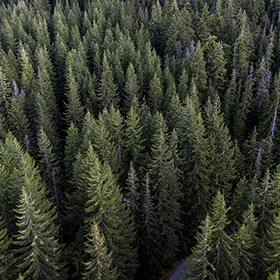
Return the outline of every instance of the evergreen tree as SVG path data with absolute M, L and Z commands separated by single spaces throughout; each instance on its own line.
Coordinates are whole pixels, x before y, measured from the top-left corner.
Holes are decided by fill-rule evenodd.
M 226 206 L 225 200 L 223 196 L 219 190 L 213 201 L 212 210 L 210 217 L 211 223 L 213 225 L 211 243 L 211 250 L 209 259 L 210 263 L 214 266 L 215 270 L 214 277 L 217 279 L 230 279 L 230 269 L 234 261 L 231 245 L 232 243 L 232 239 L 226 232 L 226 228 L 230 222 L 227 219 L 227 214 L 229 210 Z
M 154 121 L 154 133 L 152 138 L 151 157 L 151 162 L 149 166 L 149 171 L 153 192 L 153 198 L 155 205 L 155 216 L 156 222 L 160 235 L 160 239 L 157 244 L 159 253 L 159 260 L 164 264 L 171 264 L 173 261 L 178 248 L 179 240 L 177 233 L 180 227 L 181 227 L 178 215 L 180 211 L 180 207 L 179 200 L 181 196 L 181 191 L 177 176 L 176 169 L 173 163 L 171 150 L 167 142 L 167 128 L 164 120 L 162 114 L 156 113 Z
M 22 95 L 15 92 L 15 95 L 11 98 L 11 102 L 9 108 L 9 113 L 8 117 L 10 128 L 10 129 L 13 134 L 22 145 L 25 145 L 26 150 L 28 153 L 31 149 L 31 147 L 25 143 L 25 139 L 29 139 L 29 141 L 32 141 L 32 135 L 30 129 L 29 121 L 25 113 L 25 96 Z
M 147 101 L 148 99 L 148 104 L 151 109 L 152 113 L 156 113 L 158 110 L 159 112 L 162 107 L 163 97 L 162 84 L 161 86 L 160 76 L 159 78 L 156 72 L 150 83 L 150 87 L 148 96 Z
M 213 167 L 212 171 L 213 173 L 209 177 L 215 185 L 225 190 L 225 196 L 227 197 L 231 189 L 232 183 L 236 176 L 235 164 L 234 157 L 234 149 L 233 145 L 229 131 L 227 127 L 224 123 L 223 116 L 220 110 L 220 101 L 217 94 L 212 102 L 209 97 L 206 106 L 206 114 L 205 125 L 207 134 L 209 138 L 210 150 L 210 162 Z
M 162 266 L 159 259 L 158 260 L 159 248 L 157 242 L 159 238 L 159 233 L 157 229 L 155 214 L 155 208 L 151 192 L 149 175 L 146 173 L 144 184 L 144 191 L 142 205 L 142 222 L 140 230 L 140 236 L 142 241 L 140 249 L 141 270 L 143 277 L 153 279 L 157 279 L 161 274 L 161 268 Z
M 206 67 L 206 63 L 204 59 L 204 56 L 203 49 L 202 49 L 200 41 L 199 40 L 196 46 L 192 59 L 191 64 L 191 68 L 193 75 L 194 78 L 200 92 L 202 92 L 205 90 L 206 86 L 207 78 Z M 205 100 L 200 100 L 203 101 Z
M 135 72 L 134 67 L 132 63 L 130 63 L 127 69 L 126 79 L 125 88 L 124 86 L 125 98 L 124 102 L 125 106 L 124 111 L 129 111 L 129 110 L 132 106 L 134 98 L 137 100 L 139 99 L 139 88 L 137 76 Z
M 232 272 L 234 279 L 251 279 L 250 272 L 253 271 L 254 257 L 254 251 L 256 247 L 256 240 L 257 242 L 256 235 L 257 221 L 254 215 L 254 207 L 252 203 L 248 210 L 243 213 L 243 223 L 238 230 L 233 236 L 233 254 L 235 261 Z
M 11 239 L 8 235 L 7 233 L 7 229 L 4 224 L 4 223 L 1 217 L 0 222 L 0 269 L 0 273 L 1 279 L 6 280 L 11 279 L 15 276 L 14 274 L 15 270 L 13 267 L 15 259 L 11 249 Z
M 97 153 L 102 163 L 107 162 L 109 163 L 114 173 L 114 174 L 118 174 L 118 171 L 120 167 L 118 164 L 118 155 L 116 145 L 113 143 L 112 138 L 108 130 L 108 128 L 105 117 L 105 114 L 99 114 L 99 118 L 96 120 L 95 125 L 93 132 L 93 141 L 92 139 L 93 146 Z
M 67 84 L 68 90 L 66 95 L 67 99 L 66 109 L 65 116 L 65 120 L 69 126 L 72 122 L 74 126 L 74 127 L 81 128 L 84 111 L 80 101 L 80 98 L 78 92 L 78 85 L 73 74 L 73 71 L 70 66 L 70 69 L 68 69 L 68 79 Z
M 108 111 L 113 104 L 116 108 L 118 105 L 119 101 L 119 97 L 117 92 L 117 88 L 114 82 L 112 70 L 107 60 L 107 57 L 105 53 L 104 54 L 103 59 L 102 70 L 99 89 L 98 88 L 97 96 L 100 106 L 101 109 L 106 108 Z
M 188 263 L 189 268 L 189 272 L 187 278 L 188 279 L 196 280 L 205 279 L 214 279 L 214 274 L 213 276 L 215 270 L 214 266 L 210 263 L 209 258 L 209 253 L 211 250 L 211 239 L 213 231 L 213 226 L 211 223 L 208 213 L 200 227 L 199 225 L 200 232 L 198 232 L 196 238 L 197 244 L 192 250 L 192 257 Z
M 269 274 L 269 275 L 267 279 L 270 280 L 279 280 L 280 279 L 278 269 L 277 271 L 272 274 L 273 273 Z
M 117 279 L 116 268 L 112 268 L 113 261 L 112 256 L 112 252 L 107 254 L 107 247 L 105 243 L 105 237 L 101 234 L 97 224 L 94 220 L 91 227 L 87 243 L 86 244 L 85 252 L 89 255 L 89 260 L 85 263 L 86 269 L 83 279 L 112 280 Z
M 113 256 L 114 262 L 121 280 L 134 275 L 137 267 L 137 257 L 136 248 L 134 247 L 135 241 L 134 223 L 129 211 L 123 201 L 120 191 L 110 167 L 106 162 L 103 166 L 97 158 L 95 161 L 95 166 L 91 167 L 88 174 L 88 178 L 89 182 L 87 190 L 88 199 L 86 207 L 86 212 L 88 216 L 86 222 L 87 224 L 94 218 L 102 231 L 108 243 L 108 248 L 113 251 Z
M 61 226 L 61 219 L 60 210 L 61 208 L 60 203 L 61 191 L 59 187 L 60 185 L 60 177 L 59 179 L 60 173 L 58 163 L 52 150 L 52 146 L 47 136 L 42 127 L 41 127 L 38 133 L 39 161 L 40 162 L 39 166 L 42 174 L 42 178 L 46 183 L 49 188 L 52 197 L 56 206 L 58 214 L 58 218 Z
M 131 107 L 127 115 L 127 117 L 125 121 L 126 127 L 124 136 L 125 146 L 125 158 L 127 165 L 131 160 L 133 165 L 133 166 L 138 169 L 139 167 L 144 165 L 145 167 L 144 152 L 144 146 L 143 131 L 140 120 L 139 115 L 139 108 L 136 106 L 132 106 L 134 107 Z
M 269 227 L 267 239 L 268 243 L 266 247 L 267 247 L 265 251 L 266 253 L 266 259 L 265 257 L 267 267 L 266 267 L 268 271 L 274 271 L 279 269 L 280 245 L 279 247 L 279 230 L 280 222 L 279 213 L 277 213 L 274 217 L 271 226 Z
M 9 98 L 10 100 L 11 94 L 11 89 L 5 73 L 2 68 L 1 66 L 0 69 L 0 105 L 1 111 L 4 116 L 7 116 L 8 114 Z
M 14 242 L 16 246 L 17 266 L 19 270 L 25 277 L 35 279 L 58 279 L 63 276 L 60 274 L 62 266 L 61 267 L 60 252 L 61 248 L 57 238 L 58 232 L 58 228 L 55 224 L 57 215 L 55 208 L 51 208 L 51 204 L 46 195 L 47 193 L 36 168 L 34 162 L 29 155 L 25 153 L 22 155 L 21 162 L 21 168 L 23 184 L 22 185 L 20 198 L 18 206 L 16 210 L 17 216 L 17 220 L 18 233 Z
M 72 165 L 75 160 L 77 155 L 80 148 L 81 143 L 80 135 L 78 130 L 79 129 L 75 127 L 73 123 L 72 122 L 67 131 L 67 134 L 65 142 L 65 155 L 64 160 L 65 170 L 67 178 L 71 178 L 73 167 Z

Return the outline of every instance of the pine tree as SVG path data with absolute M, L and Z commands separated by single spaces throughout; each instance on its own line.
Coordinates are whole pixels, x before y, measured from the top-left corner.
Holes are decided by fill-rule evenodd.
M 156 72 L 150 83 L 149 93 L 147 98 L 149 107 L 151 108 L 152 113 L 156 113 L 156 112 L 161 110 L 162 106 L 163 98 L 163 94 L 161 81 L 159 76 L 158 76 Z
M 188 91 L 189 87 L 189 78 L 185 68 L 184 68 L 181 74 L 179 79 L 178 90 L 178 94 L 180 98 L 181 101 L 184 101 L 187 96 Z
M 117 87 L 114 82 L 112 70 L 107 60 L 107 56 L 104 52 L 103 58 L 102 71 L 101 75 L 100 84 L 97 94 L 97 98 L 100 104 L 101 109 L 105 108 L 105 109 L 109 110 L 112 105 L 118 108 L 119 98 L 117 90 Z
M 55 208 L 51 208 L 51 204 L 46 195 L 47 193 L 44 184 L 43 184 L 33 161 L 29 155 L 25 153 L 22 155 L 21 162 L 21 168 L 23 184 L 22 185 L 20 198 L 18 206 L 16 210 L 17 216 L 17 221 L 18 233 L 14 242 L 16 249 L 17 263 L 16 263 L 19 270 L 25 277 L 35 279 L 58 279 L 63 276 L 60 273 L 62 266 L 61 267 L 60 252 L 61 248 L 57 238 L 58 234 L 58 228 L 55 224 L 57 215 Z
M 123 168 L 124 156 L 124 123 L 123 118 L 119 110 L 112 106 L 109 112 L 108 113 L 105 109 L 103 112 L 103 116 L 107 124 L 109 134 L 110 134 L 112 141 L 115 145 L 117 150 L 118 164 L 119 168 Z
M 126 190 L 126 198 L 125 198 L 131 210 L 131 212 L 134 217 L 136 224 L 137 228 L 140 224 L 140 204 L 140 199 L 141 195 L 139 187 L 139 180 L 137 177 L 137 175 L 133 165 L 133 163 L 131 160 L 130 164 L 127 181 L 125 182 L 127 183 Z
M 38 62 L 38 71 L 36 87 L 37 89 L 37 94 L 40 94 L 44 100 L 46 105 L 46 109 L 47 115 L 53 124 L 54 127 L 56 128 L 59 116 L 59 112 L 57 106 L 56 98 L 53 91 L 53 87 L 51 77 L 52 79 L 53 73 L 53 67 L 49 57 L 48 54 L 46 47 L 42 48 L 39 48 L 36 55 Z
M 247 210 L 249 203 L 253 203 L 250 200 L 250 193 L 249 184 L 245 177 L 241 178 L 236 187 L 236 188 L 235 192 L 233 196 L 232 209 L 232 217 L 233 215 L 235 221 L 238 222 L 240 222 L 242 214 L 243 214 L 245 210 Z
M 125 145 L 125 159 L 127 165 L 130 161 L 133 165 L 137 170 L 140 166 L 145 166 L 144 152 L 144 148 L 143 129 L 141 125 L 141 121 L 139 117 L 139 111 L 138 104 L 135 105 L 137 106 L 132 106 L 129 111 L 126 118 L 125 123 L 126 125 L 124 137 Z
M 0 218 L 0 268 L 0 273 L 1 279 L 5 280 L 12 279 L 15 275 L 14 276 L 14 271 L 15 271 L 13 267 L 15 259 L 11 249 L 11 243 L 12 239 L 8 236 L 7 231 L 7 230 L 1 217 Z
M 107 253 L 107 247 L 105 243 L 105 238 L 101 233 L 96 222 L 93 220 L 87 242 L 85 245 L 85 251 L 89 256 L 88 260 L 85 264 L 86 268 L 83 279 L 109 280 L 113 280 L 117 279 L 116 270 L 113 266 L 112 252 Z
M 120 167 L 118 164 L 118 152 L 115 144 L 113 143 L 112 138 L 108 130 L 108 128 L 105 117 L 104 118 L 105 114 L 99 114 L 99 118 L 96 120 L 95 125 L 93 132 L 93 141 L 92 139 L 93 146 L 97 153 L 102 163 L 107 162 L 109 163 L 115 175 L 118 174 L 118 171 Z
M 279 237 L 280 217 L 278 212 L 274 217 L 271 225 L 267 233 L 267 239 L 268 243 L 266 247 L 267 247 L 265 251 L 266 256 L 265 260 L 267 261 L 266 264 L 267 271 L 272 271 L 279 270 L 280 247 L 279 241 Z
M 88 199 L 86 206 L 87 219 L 86 220 L 86 227 L 94 218 L 96 222 L 106 238 L 109 250 L 112 251 L 114 263 L 120 278 L 121 279 L 133 278 L 136 271 L 138 259 L 135 244 L 135 233 L 134 222 L 129 210 L 123 202 L 123 198 L 121 194 L 109 164 L 106 161 L 103 166 L 98 159 L 95 159 L 95 166 L 91 166 L 87 177 L 88 183 L 87 191 Z
M 35 73 L 31 63 L 30 58 L 24 46 L 21 45 L 20 51 L 21 57 L 21 66 L 22 70 L 21 77 L 21 88 L 29 101 L 28 106 L 28 110 L 29 116 L 32 120 L 36 114 L 35 115 L 35 110 L 34 106 L 35 102 L 35 95 L 34 97 L 35 91 Z
M 202 92 L 205 90 L 206 86 L 207 78 L 206 67 L 206 63 L 204 59 L 204 56 L 203 49 L 202 49 L 200 41 L 199 40 L 196 46 L 192 59 L 191 64 L 191 68 L 196 84 L 197 85 L 200 92 Z
M 274 211 L 275 206 L 274 204 L 275 192 L 276 190 L 274 189 L 270 179 L 270 174 L 269 170 L 267 170 L 265 175 L 262 180 L 261 184 L 258 185 L 256 189 L 256 196 L 257 194 L 255 206 L 256 204 L 256 211 L 258 215 L 259 219 L 259 227 L 258 227 L 260 235 L 262 238 L 265 234 L 266 230 L 272 222 L 272 218 L 275 212 Z
M 73 123 L 72 122 L 67 131 L 67 134 L 65 142 L 65 155 L 64 160 L 65 170 L 67 178 L 71 178 L 73 167 L 72 165 L 75 160 L 77 155 L 80 148 L 81 142 L 80 135 L 78 130 L 79 129 L 75 127 Z
M 82 154 L 84 154 L 86 153 L 88 149 L 89 143 L 92 143 L 94 135 L 94 128 L 96 125 L 95 119 L 89 111 L 88 110 L 84 117 L 83 124 L 81 132 L 81 135 L 82 141 L 80 150 Z
M 21 181 L 19 171 L 19 159 L 23 152 L 21 147 L 19 143 L 11 133 L 12 132 L 8 132 L 6 136 L 5 141 L 0 143 L 0 169 L 1 173 L 0 180 L 1 185 L 0 200 L 0 215 L 3 216 L 6 225 L 9 233 L 14 234 L 15 232 L 15 214 L 14 210 L 16 207 L 20 193 L 19 185 L 21 185 Z
M 155 205 L 155 222 L 160 233 L 160 239 L 158 244 L 159 256 L 159 261 L 165 264 L 171 264 L 173 261 L 178 248 L 179 239 L 177 235 L 177 232 L 181 226 L 178 215 L 180 208 L 179 200 L 181 196 L 181 191 L 177 176 L 176 169 L 173 163 L 171 150 L 167 142 L 167 128 L 164 120 L 162 114 L 156 113 L 154 121 L 154 133 L 152 137 L 151 158 L 151 162 L 149 166 L 149 174 L 151 179 L 151 183 L 153 191 L 153 198 Z
M 229 210 L 226 206 L 225 200 L 223 196 L 219 190 L 213 201 L 212 210 L 210 217 L 211 223 L 213 225 L 211 243 L 211 250 L 209 259 L 210 263 L 214 266 L 215 270 L 214 277 L 217 279 L 230 279 L 230 269 L 233 263 L 234 259 L 232 254 L 232 250 L 231 246 L 232 242 L 232 238 L 226 233 L 226 228 L 229 224 L 229 221 L 227 221 L 227 214 Z
M 42 127 L 41 127 L 38 133 L 39 160 L 40 164 L 39 165 L 41 172 L 42 178 L 46 183 L 49 188 L 51 195 L 54 200 L 58 214 L 58 218 L 61 226 L 60 203 L 60 198 L 61 194 L 59 189 L 60 181 L 59 175 L 60 175 L 58 163 L 52 150 L 52 146 L 47 136 Z
M 82 105 L 81 104 L 79 95 L 78 90 L 78 85 L 75 79 L 71 66 L 69 70 L 68 68 L 68 79 L 67 84 L 68 90 L 66 95 L 67 99 L 65 117 L 66 123 L 67 121 L 68 127 L 72 122 L 74 126 L 74 127 L 81 128 L 84 113 L 84 109 Z
M 214 36 L 210 36 L 207 41 L 204 48 L 207 63 L 206 64 L 207 73 L 209 78 L 209 84 L 213 86 L 217 90 L 223 90 L 223 88 L 225 80 L 226 69 L 225 68 L 226 63 L 224 51 L 221 42 L 216 43 L 216 37 Z
M 4 116 L 7 116 L 8 114 L 9 98 L 10 100 L 11 94 L 11 89 L 8 81 L 6 75 L 1 66 L 0 67 L 0 105 L 1 111 Z
M 135 72 L 134 67 L 132 63 L 130 63 L 127 69 L 126 80 L 126 81 L 124 89 L 125 95 L 124 99 L 125 109 L 124 111 L 126 112 L 130 111 L 129 110 L 132 106 L 135 96 L 137 101 L 139 98 L 139 88 L 137 76 Z
M 224 122 L 223 116 L 220 109 L 220 103 L 219 96 L 215 94 L 215 98 L 212 102 L 209 97 L 206 106 L 206 113 L 205 125 L 208 138 L 209 136 L 210 152 L 211 152 L 210 159 L 211 165 L 213 166 L 212 173 L 213 174 L 208 177 L 213 179 L 211 179 L 215 186 L 219 187 L 225 190 L 224 194 L 227 198 L 231 189 L 233 180 L 236 178 L 235 162 L 234 157 L 234 148 L 229 131 L 227 127 Z
M 142 242 L 140 248 L 140 255 L 141 265 L 140 267 L 143 277 L 153 279 L 157 279 L 161 274 L 161 264 L 158 258 L 159 250 L 157 242 L 159 238 L 159 233 L 157 227 L 155 216 L 155 209 L 150 187 L 150 181 L 149 176 L 147 173 L 143 184 L 144 190 L 142 204 L 142 221 L 140 231 L 140 235 Z
M 209 258 L 209 253 L 211 250 L 211 241 L 213 230 L 213 226 L 210 219 L 208 213 L 201 226 L 199 226 L 200 231 L 198 231 L 196 238 L 197 244 L 192 250 L 192 256 L 188 264 L 189 268 L 189 272 L 187 275 L 187 279 L 195 280 L 208 279 L 214 279 L 214 275 L 215 270 L 214 266 L 210 263 Z
M 24 146 L 26 137 L 31 141 L 32 141 L 32 134 L 31 134 L 29 121 L 25 113 L 25 105 L 26 103 L 25 98 L 26 97 L 21 94 L 19 94 L 15 92 L 15 95 L 11 98 L 11 102 L 9 108 L 9 113 L 8 118 L 10 129 L 13 134 L 22 145 Z M 30 147 L 27 146 L 25 147 L 28 152 L 30 151 Z
M 256 235 L 257 221 L 254 215 L 254 207 L 252 203 L 246 212 L 243 213 L 243 223 L 238 230 L 233 236 L 233 254 L 235 261 L 232 272 L 234 279 L 240 280 L 243 279 L 251 279 L 250 273 L 255 268 L 253 267 L 254 261 L 254 251 L 256 248 L 256 241 L 257 243 Z
M 278 270 L 273 273 L 269 274 L 268 278 L 266 279 L 269 280 L 279 280 L 280 279 Z

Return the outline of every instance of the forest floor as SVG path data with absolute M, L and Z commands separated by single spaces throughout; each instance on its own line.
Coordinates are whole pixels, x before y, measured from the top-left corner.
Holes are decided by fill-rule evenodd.
M 186 260 L 190 258 L 190 256 L 186 257 L 186 258 L 175 263 L 172 268 L 166 269 L 163 271 L 164 274 L 162 278 L 158 279 L 159 280 L 170 280 L 170 279 L 172 276 L 176 271 Z

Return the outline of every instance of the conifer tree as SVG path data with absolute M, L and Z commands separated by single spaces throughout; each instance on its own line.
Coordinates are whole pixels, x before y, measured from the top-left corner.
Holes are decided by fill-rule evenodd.
M 13 253 L 12 254 L 11 243 L 12 239 L 8 236 L 6 227 L 4 224 L 4 220 L 3 222 L 2 217 L 0 217 L 0 268 L 0 273 L 1 279 L 6 280 L 11 279 L 15 276 L 13 266 L 15 261 Z
M 273 214 L 275 213 L 274 210 L 275 205 L 273 205 L 274 201 L 275 194 L 274 193 L 275 191 L 272 185 L 270 178 L 270 173 L 267 169 L 266 173 L 263 178 L 261 184 L 258 185 L 256 189 L 256 211 L 259 217 L 259 233 L 262 238 L 265 234 L 266 230 L 271 223 L 272 221 Z
M 40 94 L 45 101 L 47 114 L 53 124 L 54 127 L 56 127 L 59 116 L 56 100 L 53 90 L 52 80 L 51 79 L 53 75 L 53 67 L 49 57 L 47 51 L 46 47 L 42 48 L 39 48 L 36 55 L 38 62 L 38 70 L 36 87 L 37 89 L 37 94 Z
M 188 263 L 189 268 L 189 272 L 187 278 L 188 279 L 196 280 L 205 279 L 214 279 L 214 274 L 213 276 L 215 270 L 214 266 L 210 263 L 209 258 L 209 253 L 211 250 L 211 241 L 213 230 L 213 226 L 211 223 L 208 213 L 205 219 L 199 228 L 201 232 L 198 232 L 196 238 L 197 244 L 192 250 L 192 257 Z
M 88 199 L 85 210 L 87 214 L 86 225 L 88 225 L 94 219 L 106 238 L 109 250 L 113 252 L 113 256 L 114 264 L 117 269 L 118 274 L 121 279 L 133 278 L 136 271 L 138 259 L 135 244 L 135 233 L 134 222 L 129 210 L 123 202 L 123 199 L 109 164 L 105 162 L 103 166 L 98 159 L 95 159 L 95 166 L 90 167 L 88 174 L 88 184 L 87 191 Z
M 178 94 L 180 98 L 181 101 L 184 101 L 187 96 L 188 91 L 189 87 L 189 78 L 186 69 L 184 68 L 181 74 L 179 79 L 178 90 Z
M 211 223 L 213 225 L 211 243 L 211 250 L 209 259 L 210 263 L 214 266 L 215 270 L 214 277 L 218 279 L 230 279 L 230 269 L 234 261 L 231 245 L 232 243 L 232 239 L 226 232 L 226 228 L 230 222 L 227 219 L 227 214 L 229 210 L 226 206 L 225 200 L 223 196 L 219 190 L 213 201 L 212 210 L 210 217 Z
M 124 89 L 125 95 L 124 99 L 125 109 L 124 111 L 128 112 L 129 110 L 132 106 L 134 98 L 137 100 L 139 99 L 139 88 L 137 76 L 135 72 L 134 67 L 132 63 L 130 63 L 127 69 L 126 77 L 126 81 Z
M 67 131 L 67 134 L 65 142 L 65 155 L 64 160 L 65 170 L 67 178 L 71 178 L 73 167 L 72 165 L 75 160 L 77 155 L 80 148 L 81 142 L 80 135 L 78 130 L 79 129 L 75 127 L 73 123 L 72 122 Z
M 35 115 L 35 110 L 34 106 L 35 102 L 35 95 L 34 97 L 35 91 L 35 73 L 28 54 L 24 46 L 21 45 L 20 51 L 21 57 L 21 66 L 22 70 L 21 77 L 21 88 L 29 101 L 28 105 L 28 109 L 29 117 L 31 117 L 31 119 L 33 119 Z
M 243 214 L 245 210 L 247 210 L 249 203 L 253 203 L 250 200 L 250 193 L 249 184 L 245 177 L 244 177 L 240 179 L 240 180 L 237 184 L 235 192 L 233 196 L 232 209 L 232 214 L 236 222 L 240 222 L 242 214 Z
M 167 128 L 164 120 L 162 114 L 156 113 L 154 121 L 154 133 L 152 137 L 151 158 L 151 162 L 149 166 L 149 174 L 151 179 L 151 183 L 153 191 L 153 198 L 155 205 L 155 217 L 157 226 L 160 233 L 160 239 L 157 244 L 159 252 L 159 260 L 163 263 L 170 264 L 174 259 L 178 246 L 179 239 L 177 235 L 177 232 L 181 226 L 178 215 L 180 208 L 179 200 L 181 196 L 181 191 L 177 176 L 176 169 L 173 163 L 171 150 L 167 142 Z
M 80 150 L 82 154 L 85 154 L 87 152 L 89 143 L 92 143 L 93 139 L 94 131 L 93 133 L 94 128 L 96 125 L 95 120 L 91 113 L 88 110 L 84 117 L 83 124 L 81 132 L 82 141 Z
M 236 176 L 235 164 L 234 155 L 234 149 L 230 134 L 228 129 L 224 122 L 223 117 L 220 110 L 220 103 L 219 96 L 215 94 L 215 98 L 212 102 L 209 97 L 206 106 L 206 114 L 205 125 L 207 134 L 209 138 L 210 150 L 211 154 L 210 157 L 210 161 L 213 168 L 212 173 L 213 178 L 211 179 L 214 185 L 224 189 L 225 191 L 224 195 L 227 197 L 231 189 L 232 183 Z M 211 178 L 211 175 L 208 177 Z
M 117 92 L 117 88 L 114 82 L 112 70 L 107 60 L 107 56 L 104 52 L 103 58 L 102 71 L 101 75 L 100 84 L 97 94 L 97 98 L 100 104 L 100 109 L 106 108 L 108 111 L 113 104 L 116 108 L 117 107 L 119 102 L 119 97 Z
M 49 188 L 52 197 L 56 206 L 58 214 L 58 218 L 61 226 L 61 221 L 60 208 L 61 210 L 60 202 L 61 190 L 59 190 L 60 180 L 59 168 L 58 163 L 53 152 L 52 146 L 47 136 L 42 127 L 41 127 L 38 133 L 39 160 L 40 163 L 39 166 L 42 173 L 42 178 L 46 183 Z
M 85 264 L 86 268 L 83 279 L 109 280 L 113 280 L 117 279 L 116 270 L 113 266 L 112 252 L 107 253 L 107 248 L 104 237 L 100 231 L 96 222 L 94 221 L 91 226 L 91 227 L 87 242 L 85 245 L 85 251 L 89 256 L 88 260 Z
M 204 91 L 206 86 L 207 78 L 206 67 L 206 63 L 204 59 L 204 56 L 203 49 L 202 49 L 200 41 L 199 40 L 196 46 L 192 59 L 191 64 L 191 68 L 196 84 L 198 87 L 199 91 Z
M 156 113 L 156 112 L 161 110 L 162 106 L 163 98 L 162 84 L 161 86 L 160 76 L 159 78 L 156 72 L 150 83 L 150 87 L 148 96 L 147 101 L 148 99 L 148 104 L 151 109 L 152 113 Z
M 84 113 L 83 107 L 81 104 L 79 95 L 78 90 L 78 85 L 75 79 L 71 66 L 68 70 L 68 74 L 67 79 L 68 79 L 67 84 L 68 90 L 66 95 L 67 99 L 65 116 L 65 120 L 69 126 L 72 122 L 74 126 L 74 127 L 81 128 L 82 124 L 82 121 Z
M 123 118 L 119 110 L 112 106 L 108 113 L 105 109 L 103 112 L 103 117 L 107 123 L 108 131 L 111 137 L 112 141 L 115 145 L 117 150 L 118 164 L 118 165 L 120 169 L 123 165 L 124 157 L 124 138 L 124 123 Z
M 17 216 L 17 221 L 18 233 L 14 242 L 16 249 L 17 262 L 16 263 L 19 270 L 25 277 L 35 279 L 58 279 L 63 276 L 60 272 L 62 267 L 60 257 L 60 245 L 57 238 L 58 234 L 58 228 L 55 224 L 57 215 L 55 208 L 51 208 L 51 204 L 46 195 L 47 193 L 44 184 L 43 184 L 33 161 L 29 155 L 25 152 L 20 159 L 21 162 L 22 184 L 20 199 L 16 210 Z
M 139 112 L 138 103 L 136 103 L 135 106 L 132 106 L 129 111 L 127 115 L 125 122 L 126 125 L 124 137 L 125 145 L 125 160 L 128 165 L 131 160 L 133 167 L 137 169 L 141 166 L 145 165 L 144 154 L 144 149 L 143 128 L 142 128 L 139 116 Z
M 1 111 L 4 116 L 7 116 L 8 114 L 9 98 L 10 100 L 11 94 L 11 89 L 5 73 L 2 68 L 1 66 L 0 69 L 0 105 Z
M 102 163 L 107 162 L 109 163 L 114 173 L 114 174 L 118 174 L 118 171 L 120 167 L 118 164 L 118 155 L 116 145 L 113 143 L 112 138 L 109 132 L 104 114 L 99 114 L 99 118 L 96 120 L 95 125 L 93 132 L 93 141 L 92 141 L 94 149 L 95 149 Z
M 216 43 L 218 42 L 215 41 L 216 37 L 211 35 L 205 45 L 204 50 L 206 54 L 206 67 L 209 80 L 209 84 L 215 87 L 216 90 L 223 90 L 223 88 L 225 80 L 225 76 L 226 72 L 225 65 L 226 64 L 224 51 L 221 42 Z
M 140 225 L 140 216 L 139 218 L 140 212 L 140 199 L 141 195 L 139 187 L 139 180 L 133 165 L 133 163 L 131 160 L 130 164 L 127 181 L 126 180 L 127 185 L 126 190 L 127 195 L 126 196 L 126 200 L 129 206 L 130 206 L 131 212 L 134 217 L 136 223 L 136 227 Z
M 10 105 L 9 108 L 9 113 L 8 117 L 10 129 L 13 134 L 22 145 L 24 145 L 26 141 L 24 141 L 26 137 L 31 141 L 32 141 L 32 134 L 31 134 L 29 121 L 25 113 L 25 97 L 21 94 L 19 94 L 15 92 L 15 94 L 11 99 Z M 26 150 L 30 152 L 30 147 L 26 146 Z
M 280 279 L 278 270 L 273 273 L 270 273 L 267 279 L 270 280 L 279 280 Z
M 60 142 L 57 126 L 57 120 L 59 119 L 52 120 L 52 115 L 49 115 L 48 111 L 51 109 L 47 107 L 46 101 L 43 96 L 41 96 L 38 92 L 36 95 L 36 109 L 38 117 L 37 116 L 37 121 L 38 131 L 41 127 L 42 128 L 46 134 L 50 142 L 53 147 L 54 152 L 58 155 L 61 155 L 61 140 Z
M 265 251 L 266 252 L 266 256 L 265 260 L 267 261 L 266 266 L 267 264 L 267 271 L 272 271 L 279 270 L 279 263 L 280 251 L 279 238 L 279 234 L 280 220 L 279 213 L 277 213 L 274 217 L 271 226 L 269 227 L 268 234 L 268 243 L 266 247 L 267 247 Z
M 140 230 L 140 236 L 143 241 L 140 247 L 140 251 L 141 269 L 143 277 L 154 279 L 157 279 L 161 272 L 161 264 L 158 258 L 159 250 L 157 242 L 159 238 L 159 233 L 157 227 L 155 216 L 155 208 L 150 187 L 150 181 L 149 176 L 150 175 L 146 174 L 144 182 L 144 191 L 142 205 L 142 222 Z
M 254 207 L 252 203 L 246 212 L 243 213 L 243 223 L 238 230 L 233 236 L 233 249 L 234 263 L 232 272 L 234 279 L 251 279 L 250 273 L 255 268 L 253 267 L 254 261 L 254 251 L 256 248 L 256 240 L 257 242 L 256 235 L 257 221 L 254 215 Z

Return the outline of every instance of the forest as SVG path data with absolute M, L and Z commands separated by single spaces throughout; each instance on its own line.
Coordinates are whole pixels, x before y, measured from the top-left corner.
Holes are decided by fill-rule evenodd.
M 80 280 L 160 280 L 164 270 L 172 267 L 175 262 L 190 256 L 186 279 L 199 280 L 279 280 L 280 260 L 280 99 L 280 0 L 29 0 L 2 0 L 0 4 L 0 280 Z

